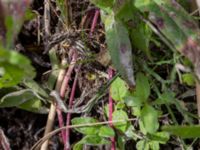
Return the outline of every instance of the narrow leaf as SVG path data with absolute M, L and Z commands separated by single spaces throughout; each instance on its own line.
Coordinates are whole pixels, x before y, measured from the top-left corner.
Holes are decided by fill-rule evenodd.
M 136 93 L 135 91 L 136 96 L 142 99 L 144 100 L 142 101 L 146 101 L 150 94 L 150 87 L 148 79 L 144 74 L 140 73 L 138 73 L 136 77 Z
M 40 99 L 39 95 L 38 95 L 31 90 L 32 89 L 23 89 L 25 90 L 15 91 L 10 93 L 4 96 L 0 99 L 0 107 L 9 107 L 18 106 L 30 100 L 36 99 Z
M 193 125 L 189 126 L 163 126 L 162 129 L 164 131 L 166 131 L 173 135 L 179 136 L 183 138 L 199 138 L 200 136 L 200 126 L 198 125 Z
M 112 13 L 110 16 L 107 16 L 105 21 L 106 39 L 110 53 L 113 65 L 119 72 L 122 76 L 124 80 L 126 80 L 130 87 L 134 87 L 135 85 L 134 74 L 133 70 L 132 55 L 132 49 L 131 45 L 127 28 L 124 25 L 121 21 L 115 19 Z

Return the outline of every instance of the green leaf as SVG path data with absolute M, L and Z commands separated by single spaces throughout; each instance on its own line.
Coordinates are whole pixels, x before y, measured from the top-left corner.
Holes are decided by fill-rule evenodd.
M 82 150 L 83 148 L 83 144 L 79 142 L 77 143 L 73 146 L 73 150 Z
M 99 135 L 85 135 L 87 136 L 83 137 L 83 140 L 82 138 L 80 142 L 79 140 L 79 143 L 87 145 L 95 146 L 104 145 L 110 144 L 110 141 L 98 136 Z
M 136 132 L 133 125 L 129 125 L 129 126 L 125 133 L 126 137 L 133 139 L 135 142 L 138 138 L 138 137 L 136 133 L 134 132 Z
M 110 127 L 106 126 L 102 126 L 99 130 L 99 134 L 97 134 L 101 137 L 114 137 L 115 135 L 115 134 L 114 130 Z
M 111 92 L 111 97 L 116 101 L 120 101 L 124 100 L 124 98 L 126 95 L 128 91 L 128 87 L 126 83 L 120 78 L 118 77 L 111 85 L 110 94 Z
M 139 23 L 135 28 L 132 28 L 131 33 L 131 39 L 133 44 L 137 49 L 141 50 L 146 54 L 149 59 L 151 59 L 151 53 L 150 55 L 149 45 L 152 33 L 150 28 L 143 22 Z
M 122 110 L 115 110 L 112 115 L 113 115 L 113 121 L 125 120 L 128 119 L 128 116 L 126 112 Z M 115 123 L 114 126 L 116 128 L 123 132 L 125 132 L 127 128 L 127 122 L 125 121 L 123 122 Z
M 3 88 L 0 89 L 0 98 L 1 98 L 7 94 L 13 92 L 17 91 L 18 90 L 19 90 L 17 86 L 15 87 L 14 85 L 13 87 Z
M 153 107 L 149 105 L 145 105 L 141 111 L 141 122 L 143 126 L 147 132 L 148 133 L 152 133 L 152 134 L 156 132 L 159 126 L 158 119 L 158 113 Z
M 153 4 L 152 3 L 152 0 L 135 0 L 134 3 L 135 7 L 143 11 L 147 9 L 149 5 Z
M 146 101 L 150 94 L 150 86 L 148 80 L 148 78 L 141 73 L 138 73 L 136 77 L 136 90 L 135 95 L 139 98 L 143 99 L 143 101 Z
M 108 0 L 110 1 L 104 0 L 90 0 L 90 1 L 102 10 L 106 13 L 108 13 L 112 12 L 113 4 L 114 4 L 114 0 Z
M 100 126 L 91 126 L 89 127 L 85 127 L 75 128 L 75 130 L 83 134 L 90 135 L 94 135 L 98 134 Z M 77 117 L 73 119 L 72 120 L 72 124 L 75 125 L 88 124 L 97 123 L 97 120 L 93 118 L 89 117 Z
M 149 143 L 148 145 L 147 141 L 143 140 L 139 140 L 141 141 L 137 142 L 136 146 L 137 150 L 149 150 Z
M 159 98 L 155 100 L 153 104 L 161 105 L 164 104 L 173 104 L 175 101 L 175 93 L 171 91 L 164 91 L 164 93 L 162 93 L 162 96 L 161 94 Z
M 133 71 L 132 53 L 132 49 L 131 45 L 127 28 L 124 25 L 121 21 L 117 20 L 115 20 L 114 15 L 115 14 L 108 14 L 110 15 L 103 17 L 105 18 L 104 23 L 105 23 L 106 37 L 106 41 L 108 45 L 109 50 L 114 67 L 118 70 L 120 74 L 123 78 L 129 85 L 130 87 L 134 87 L 135 83 Z
M 193 74 L 191 73 L 186 73 L 182 75 L 182 79 L 184 83 L 185 83 L 189 86 L 195 86 L 195 78 Z
M 182 138 L 200 138 L 200 126 L 198 125 L 191 125 L 189 126 L 164 126 L 163 125 L 162 130 L 168 132 L 173 135 L 180 136 Z
M 134 115 L 138 117 L 142 116 L 141 115 L 141 107 L 135 106 L 137 107 L 132 107 L 133 116 Z
M 58 76 L 60 71 L 59 64 L 60 63 L 56 54 L 57 50 L 54 46 L 49 52 L 49 56 L 52 68 L 52 71 L 50 75 L 46 84 L 46 87 L 47 85 L 48 89 L 53 90 L 54 86 L 55 88 L 55 82 L 56 84 L 57 78 Z
M 33 19 L 37 17 L 36 14 L 37 13 L 34 13 L 29 7 L 25 12 L 25 16 L 24 17 L 26 21 L 29 20 Z
M 26 89 L 18 91 L 13 91 L 3 96 L 0 100 L 0 108 L 9 107 L 16 107 L 29 111 L 37 113 L 40 113 L 45 114 L 49 111 L 46 108 L 42 107 L 41 97 L 36 93 L 30 89 Z
M 42 88 L 43 87 L 36 82 L 37 81 L 31 80 L 25 80 L 22 82 L 26 85 L 25 86 L 33 90 L 34 92 L 39 94 L 45 98 L 48 98 L 49 96 L 46 91 Z
M 149 142 L 148 142 L 150 149 L 155 150 L 160 150 L 159 143 L 156 141 L 151 141 Z
M 170 138 L 169 133 L 162 131 L 164 132 L 157 132 L 153 134 L 149 135 L 149 137 L 152 141 L 156 141 L 162 144 L 166 144 L 166 143 L 169 139 Z
M 133 5 L 141 11 L 143 11 L 141 12 L 147 11 L 151 9 L 152 9 L 152 8 L 156 1 L 158 4 L 162 4 L 163 2 L 163 0 L 135 0 L 133 3 Z
M 6 28 L 8 31 L 6 33 L 6 46 L 8 47 L 12 47 L 13 45 L 14 40 L 13 36 L 16 35 L 16 32 L 17 31 L 19 30 L 19 26 L 17 23 L 15 28 L 14 29 L 14 24 L 15 24 L 12 16 L 6 16 L 5 21 Z M 16 31 L 14 30 L 16 29 Z
M 0 88 L 5 87 L 10 87 L 15 85 L 22 81 L 24 79 L 33 79 L 35 76 L 35 71 L 33 67 L 31 66 L 31 62 L 24 56 L 20 54 L 15 51 L 11 51 L 0 47 L 0 84 Z
M 0 107 L 9 107 L 18 106 L 30 100 L 37 98 L 37 96 L 32 90 L 28 89 L 23 89 L 25 90 L 16 91 L 9 93 L 1 98 L 0 101 Z
M 123 1 L 117 1 L 114 6 L 113 11 L 114 9 L 115 16 L 116 18 L 121 20 L 125 22 L 132 20 L 136 19 L 134 18 L 137 17 L 136 13 L 138 13 L 138 10 L 132 6 L 132 0 L 125 0 Z
M 126 140 L 124 136 L 117 136 L 117 143 L 120 150 L 125 150 L 125 146 Z
M 24 103 L 18 106 L 17 107 L 21 109 L 36 113 L 45 114 L 49 113 L 48 112 L 48 109 L 44 107 L 42 107 L 42 103 L 41 100 L 40 100 L 36 98 L 34 99 L 33 97 L 31 100 L 27 101 Z
M 170 48 L 174 50 L 175 49 L 182 53 L 185 56 L 192 62 L 195 68 L 195 72 L 198 77 L 199 79 L 200 77 L 200 65 L 198 56 L 200 52 L 196 49 L 199 49 L 200 45 L 198 44 L 199 42 L 199 35 L 198 37 L 199 29 L 197 23 L 193 20 L 192 16 L 185 11 L 176 1 L 169 0 L 165 0 L 162 4 L 160 4 L 155 0 L 153 6 L 149 9 L 150 13 L 149 17 L 150 21 L 156 26 L 157 30 L 158 28 L 157 32 L 160 32 L 163 36 L 163 41 L 170 46 Z
M 142 106 L 143 99 L 140 98 L 130 94 L 131 95 L 128 95 L 124 98 L 125 100 L 126 105 L 129 106 L 134 107 L 138 107 Z

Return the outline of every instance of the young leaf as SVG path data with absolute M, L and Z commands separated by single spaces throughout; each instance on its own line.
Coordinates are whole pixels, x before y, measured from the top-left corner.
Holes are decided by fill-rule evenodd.
M 113 113 L 113 121 L 116 120 L 116 121 L 119 120 L 124 120 L 128 119 L 128 116 L 126 112 L 122 110 L 115 110 Z M 127 123 L 125 120 L 124 122 L 116 123 L 115 122 L 114 127 L 122 131 L 123 132 L 125 132 L 127 128 Z
M 150 149 L 155 150 L 160 150 L 159 143 L 156 141 L 151 141 L 149 142 L 148 142 Z
M 60 68 L 59 70 L 59 63 L 60 63 L 58 58 L 56 54 L 56 50 L 57 51 L 55 47 L 54 46 L 51 50 L 50 48 L 49 55 L 49 56 L 52 68 L 51 74 L 50 74 L 47 82 L 46 85 L 48 89 L 53 90 L 54 87 L 59 73 Z
M 138 137 L 135 132 L 134 126 L 133 125 L 129 125 L 129 126 L 125 133 L 126 137 L 130 138 L 136 141 L 138 138 Z
M 73 150 L 82 150 L 83 148 L 83 144 L 80 142 L 76 143 L 73 147 Z
M 170 137 L 168 132 L 167 132 L 161 131 L 163 132 L 157 132 L 154 134 L 149 135 L 149 137 L 152 141 L 156 141 L 162 144 L 166 144 L 166 143 L 169 139 Z
M 163 104 L 171 104 L 175 103 L 175 93 L 174 93 L 171 91 L 164 91 L 164 94 L 163 92 L 161 96 L 160 94 L 160 97 L 154 101 L 154 104 L 162 105 Z
M 182 75 L 182 79 L 184 83 L 185 83 L 189 86 L 195 86 L 195 78 L 193 74 L 190 73 L 186 73 Z
M 127 106 L 135 107 L 139 107 L 142 106 L 143 99 L 140 98 L 133 95 L 134 94 L 128 93 L 125 97 L 124 99 Z
M 159 126 L 158 119 L 158 113 L 153 107 L 149 105 L 145 105 L 143 109 L 141 111 L 141 122 L 143 126 L 148 133 L 152 133 L 152 134 L 156 132 Z
M 91 127 L 87 127 L 75 128 L 75 130 L 83 134 L 90 135 L 94 135 L 98 134 L 100 126 L 93 126 Z M 74 125 L 87 124 L 96 123 L 97 121 L 96 119 L 89 117 L 77 117 L 73 119 L 72 120 L 72 124 Z
M 134 87 L 135 85 L 134 74 L 133 70 L 132 57 L 132 49 L 131 45 L 127 28 L 124 25 L 120 20 L 116 20 L 114 17 L 114 14 L 111 13 L 110 16 L 105 16 L 105 22 L 104 20 L 105 25 L 106 35 L 106 39 L 111 57 L 113 65 L 119 72 L 122 76 L 124 80 L 128 83 L 130 87 Z
M 99 130 L 99 134 L 97 134 L 101 137 L 106 137 L 106 138 L 110 137 L 114 137 L 115 135 L 115 134 L 114 130 L 110 127 L 106 126 L 102 126 Z
M 139 140 L 141 141 L 137 142 L 136 146 L 137 150 L 149 150 L 149 143 L 148 145 L 147 141 L 143 140 Z
M 136 93 L 135 93 L 137 97 L 143 99 L 141 100 L 146 101 L 150 94 L 150 86 L 148 80 L 148 78 L 141 73 L 138 73 L 136 77 Z
M 111 97 L 116 101 L 122 101 L 123 99 L 126 95 L 128 91 L 128 87 L 126 83 L 121 79 L 118 77 L 111 85 L 110 94 L 111 92 Z
M 110 141 L 98 136 L 99 135 L 86 135 L 83 139 L 82 138 L 80 142 L 79 140 L 79 143 L 87 145 L 97 146 L 102 145 L 110 144 Z

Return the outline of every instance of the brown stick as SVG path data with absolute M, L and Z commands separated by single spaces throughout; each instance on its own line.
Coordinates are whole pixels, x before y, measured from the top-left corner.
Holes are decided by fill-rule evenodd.
M 112 124 L 124 122 L 129 122 L 137 120 L 136 118 L 128 118 L 130 119 L 118 120 L 108 121 L 93 123 L 80 124 L 65 126 L 61 128 L 56 129 L 53 131 L 49 133 L 34 144 L 30 150 L 37 150 L 38 148 L 39 146 L 40 148 L 41 143 L 42 143 L 47 140 L 51 137 L 56 134 L 62 130 L 66 130 L 68 127 L 69 129 L 76 128 L 87 127 L 96 126 L 109 124 L 113 123 Z
M 200 9 L 200 0 L 196 0 L 196 4 L 197 8 Z M 199 14 L 200 14 L 200 10 L 199 10 Z
M 51 104 L 47 121 L 44 135 L 45 136 L 50 132 L 52 131 L 53 126 L 55 118 L 56 112 L 56 108 L 54 104 Z M 56 90 L 59 91 L 62 84 L 63 79 L 65 75 L 66 70 L 65 69 L 61 69 L 59 73 L 56 85 Z M 46 140 L 42 145 L 40 150 L 47 150 L 48 148 L 48 140 Z M 63 60 L 62 64 L 66 63 Z
M 50 4 L 49 0 L 45 0 L 44 3 L 44 24 L 45 36 L 45 40 L 47 40 L 47 37 L 51 36 L 50 35 L 50 6 L 49 2 Z

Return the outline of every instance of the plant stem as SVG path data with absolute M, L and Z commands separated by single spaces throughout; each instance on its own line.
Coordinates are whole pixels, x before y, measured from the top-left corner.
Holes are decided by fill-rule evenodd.
M 113 100 L 111 96 L 111 92 L 109 90 L 109 121 L 112 123 L 109 124 L 112 129 L 113 127 L 112 120 L 113 106 Z M 110 138 L 111 142 L 111 150 L 115 150 L 116 149 L 115 145 L 116 141 L 115 143 L 115 137 L 112 137 Z M 109 78 L 109 80 L 111 80 L 113 76 L 113 72 L 112 68 L 109 68 L 108 72 Z
M 96 9 L 95 12 L 94 18 L 93 19 L 91 28 L 90 32 L 90 36 L 92 36 L 92 32 L 93 33 L 97 23 L 98 18 L 100 13 L 99 9 Z
M 56 108 L 54 104 L 52 103 L 50 107 L 50 108 L 47 121 L 44 135 L 45 136 L 50 132 L 52 131 L 53 125 L 55 119 L 56 113 Z M 58 91 L 59 91 L 64 77 L 66 71 L 64 70 L 66 69 L 61 69 L 58 76 L 56 86 L 55 90 L 56 89 Z M 46 140 L 42 145 L 40 150 L 47 150 L 48 148 L 48 140 Z M 64 59 L 61 63 L 61 64 L 65 64 L 65 63 Z
M 75 93 L 77 83 L 78 75 L 78 74 L 80 70 L 81 65 L 80 67 L 80 64 L 77 70 L 75 78 L 73 84 L 71 94 L 70 93 L 69 108 L 71 109 L 73 104 Z M 70 140 L 69 142 L 70 138 L 70 129 L 68 128 L 66 128 L 66 137 L 65 146 L 65 150 L 70 150 Z M 71 117 L 71 113 L 68 113 L 67 116 L 66 126 L 69 126 L 70 125 Z
M 94 123 L 82 124 L 72 125 L 61 127 L 63 128 L 56 129 L 53 131 L 44 136 L 44 137 L 35 143 L 30 150 L 34 150 L 38 149 L 39 146 L 48 139 L 62 130 L 65 130 L 67 128 L 71 129 L 74 128 L 89 127 L 94 126 L 106 125 L 112 123 L 112 124 L 117 123 L 122 123 L 127 122 L 134 121 L 137 119 L 133 118 L 129 118 L 129 119 L 109 121 L 101 122 Z
M 74 51 L 72 55 L 72 59 L 68 69 L 64 77 L 60 90 L 60 96 L 64 101 L 66 90 L 67 90 L 69 81 L 71 77 L 72 72 L 74 68 L 75 64 L 77 60 L 77 55 L 76 51 Z M 57 108 L 57 112 L 58 116 L 59 126 L 62 127 L 64 126 L 64 123 L 62 114 L 61 110 Z M 66 136 L 65 131 L 61 131 L 62 139 L 63 139 L 63 143 L 65 143 L 66 139 Z M 69 50 L 71 51 L 75 50 L 74 49 Z

